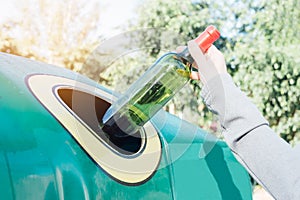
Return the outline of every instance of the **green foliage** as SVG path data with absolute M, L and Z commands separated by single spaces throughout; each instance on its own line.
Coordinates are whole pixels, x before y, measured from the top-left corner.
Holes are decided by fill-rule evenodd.
M 150 41 L 157 44 L 156 49 L 159 52 L 160 49 L 164 49 L 173 48 L 177 46 L 175 45 L 185 45 L 187 41 L 192 39 L 196 37 L 206 28 L 208 24 L 213 24 L 217 26 L 221 23 L 217 16 L 211 12 L 212 8 L 216 6 L 212 1 L 201 1 L 192 3 L 191 1 L 187 0 L 180 1 L 162 0 L 158 0 L 154 1 L 146 1 L 144 5 L 140 10 L 140 15 L 139 22 L 136 26 L 139 28 L 143 27 L 159 29 L 158 30 L 155 35 L 150 38 Z M 167 37 L 161 38 L 164 34 Z M 156 56 L 155 53 L 151 55 Z M 168 49 L 173 50 L 175 49 Z
M 231 60 L 228 60 L 232 67 L 238 69 L 234 76 L 237 84 L 248 94 L 263 113 L 270 123 L 271 127 L 286 140 L 293 144 L 300 141 L 300 117 L 300 89 L 300 65 L 299 52 L 300 37 L 299 33 L 300 23 L 299 19 L 300 15 L 300 3 L 296 0 L 289 0 L 284 2 L 272 0 L 261 4 L 260 8 L 252 18 L 253 24 L 247 33 L 241 35 L 230 52 Z

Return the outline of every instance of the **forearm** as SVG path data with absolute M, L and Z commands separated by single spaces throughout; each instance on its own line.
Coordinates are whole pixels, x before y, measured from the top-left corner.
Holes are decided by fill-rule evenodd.
M 300 179 L 299 172 L 300 162 L 299 155 L 296 155 L 292 148 L 266 125 L 264 125 L 254 129 L 245 135 L 239 141 L 235 143 L 235 148 L 233 151 L 240 163 L 244 165 L 253 178 L 265 188 L 272 195 L 277 199 L 300 199 L 299 192 L 300 187 L 299 180 Z
M 300 188 L 296 191 L 292 189 L 300 185 L 298 181 L 300 178 L 297 171 L 300 165 L 300 156 L 296 156 L 292 149 L 289 145 L 270 129 L 267 122 L 257 109 L 249 100 L 234 84 L 231 78 L 228 74 L 222 74 L 209 81 L 204 87 L 202 91 L 202 96 L 208 108 L 218 115 L 223 131 L 225 140 L 228 144 L 239 161 L 246 167 L 250 174 L 272 194 L 277 199 L 293 199 L 292 195 L 296 195 Z

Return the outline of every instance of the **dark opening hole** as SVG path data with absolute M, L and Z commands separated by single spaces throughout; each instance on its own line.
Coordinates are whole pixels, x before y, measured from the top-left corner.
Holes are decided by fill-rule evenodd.
M 99 125 L 102 123 L 102 118 L 106 111 L 110 106 L 111 104 L 104 100 L 98 97 L 82 91 L 71 89 L 64 89 L 58 89 L 58 95 L 69 108 L 84 122 L 99 136 L 105 141 L 112 147 L 119 152 L 123 154 L 130 155 L 138 152 L 142 144 L 141 135 L 140 131 L 139 131 L 132 135 L 129 135 L 123 132 L 121 133 L 116 131 L 108 133 L 104 132 Z

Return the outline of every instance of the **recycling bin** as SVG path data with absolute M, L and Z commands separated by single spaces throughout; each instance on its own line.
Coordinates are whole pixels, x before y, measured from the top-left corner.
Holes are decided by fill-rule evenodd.
M 66 69 L 16 56 L 0 53 L 0 118 L 1 122 L 0 131 L 0 191 L 2 199 L 133 199 L 252 199 L 252 190 L 249 176 L 246 171 L 237 161 L 225 143 L 204 130 L 165 111 L 161 110 L 135 135 L 121 138 L 115 133 L 108 134 L 103 132 L 99 124 L 104 114 L 111 104 L 118 98 L 113 92 L 84 76 Z

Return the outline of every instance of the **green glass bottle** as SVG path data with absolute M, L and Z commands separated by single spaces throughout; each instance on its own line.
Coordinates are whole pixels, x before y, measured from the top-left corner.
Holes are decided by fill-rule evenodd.
M 127 91 L 115 102 L 111 106 L 105 114 L 103 118 L 103 124 L 101 124 L 102 130 L 108 134 L 113 133 L 115 137 L 124 137 L 129 135 L 133 135 L 147 122 L 189 81 L 191 66 L 193 62 L 193 58 L 191 57 L 187 48 L 180 53 L 168 53 L 159 58 L 137 81 L 133 83 Z M 204 53 L 212 44 L 215 41 L 220 37 L 220 34 L 214 26 L 208 26 L 195 40 Z

